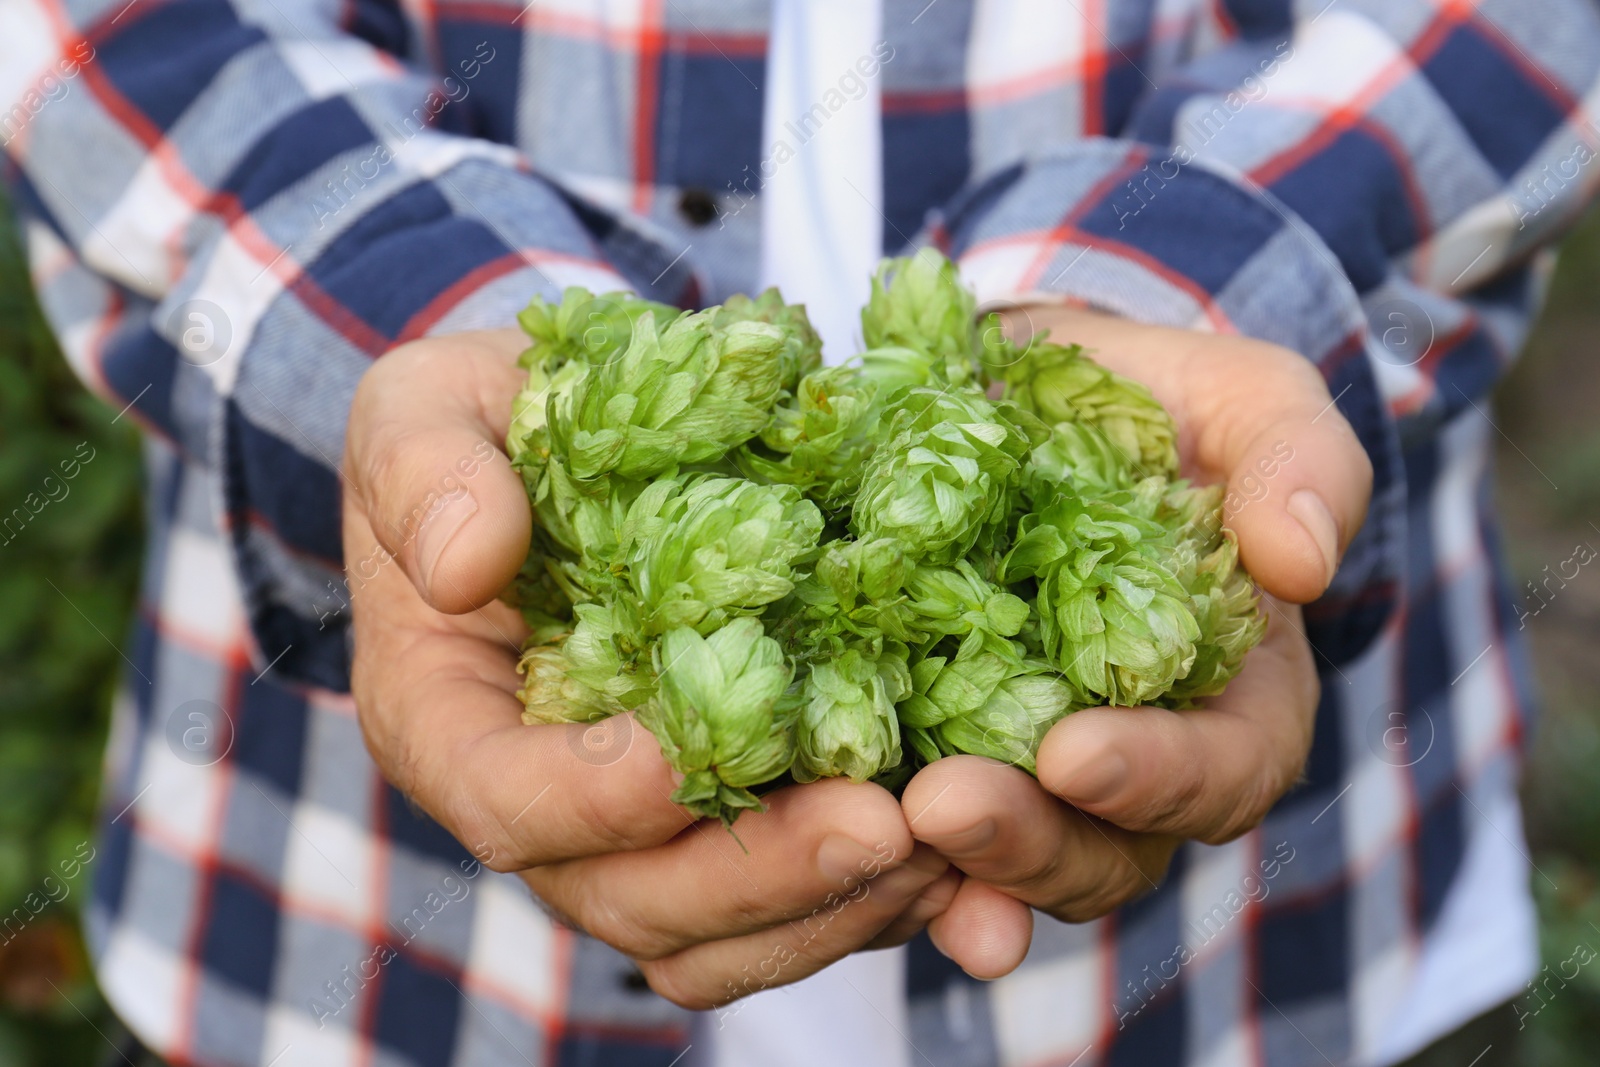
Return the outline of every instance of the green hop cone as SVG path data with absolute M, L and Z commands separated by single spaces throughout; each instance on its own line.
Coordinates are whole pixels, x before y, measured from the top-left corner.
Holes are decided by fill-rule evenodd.
M 786 393 L 793 395 L 801 378 L 821 368 L 822 342 L 809 320 L 803 305 L 786 305 L 777 289 L 769 288 L 753 299 L 742 294 L 730 297 L 715 313 L 713 321 L 717 327 L 726 328 L 736 322 L 763 322 L 779 327 L 785 335 L 785 342 L 778 354 L 780 369 L 780 387 Z
M 537 295 L 517 318 L 532 344 L 519 356 L 519 364 L 529 372 L 523 387 L 513 401 L 511 422 L 507 436 L 507 452 L 515 468 L 521 472 L 531 494 L 536 491 L 551 450 L 547 415 L 551 396 L 565 396 L 590 364 L 605 364 L 619 357 L 628 349 L 637 323 L 647 317 L 658 331 L 682 314 L 677 309 L 624 293 L 609 293 L 598 297 L 582 287 L 569 287 L 555 305 Z
M 589 722 L 641 705 L 653 695 L 656 683 L 645 640 L 638 631 L 637 620 L 624 601 L 608 604 L 579 604 L 573 609 L 574 621 L 570 631 L 550 642 L 527 645 L 518 667 L 525 680 L 518 697 L 524 702 L 524 722 Z
M 596 599 L 615 587 L 619 579 L 618 546 L 626 514 L 646 483 L 612 477 L 583 483 L 571 477 L 564 462 L 553 457 L 546 464 L 536 490 L 531 494 L 535 525 L 530 553 L 545 558 L 546 566 L 561 591 L 573 604 Z
M 1200 699 L 1220 694 L 1241 669 L 1245 655 L 1260 642 L 1266 630 L 1266 618 L 1260 610 L 1258 596 L 1247 574 L 1237 565 L 1237 543 L 1229 530 L 1211 552 L 1201 558 L 1188 585 L 1200 633 L 1195 661 L 1187 675 L 1179 680 L 1160 702 L 1165 706 L 1176 708 L 1193 707 Z
M 1135 480 L 1133 471 L 1120 450 L 1094 425 L 1068 422 L 1051 425 L 1049 438 L 1034 448 L 1027 460 L 1024 482 L 1028 495 L 1034 500 L 1049 501 L 1056 487 L 1066 481 L 1081 493 L 1102 493 L 1109 490 L 1130 488 Z
M 1068 422 L 1085 423 L 1099 430 L 1121 455 L 1124 465 L 1133 468 L 1135 479 L 1153 475 L 1175 476 L 1177 472 L 1176 427 L 1168 413 L 1144 386 L 1115 374 L 1088 357 L 1078 345 L 1062 346 L 1035 337 L 1024 355 L 1004 369 L 1005 397 L 1049 424 Z
M 948 375 L 943 363 L 937 363 L 922 351 L 901 346 L 884 346 L 865 350 L 858 355 L 860 376 L 877 387 L 884 396 L 890 396 L 901 390 L 919 386 L 941 387 L 947 383 Z
M 879 387 L 851 367 L 839 366 L 812 371 L 799 381 L 793 402 L 778 407 L 758 440 L 749 442 L 734 457 L 740 469 L 755 480 L 795 485 L 833 514 L 848 507 L 859 486 L 862 470 L 875 449 L 882 412 L 878 402 Z
M 561 300 L 554 304 L 537 295 L 518 316 L 519 324 L 530 339 L 530 347 L 521 354 L 518 362 L 525 368 L 542 370 L 547 380 L 572 360 L 602 364 L 628 348 L 634 327 L 642 318 L 649 316 L 659 328 L 681 315 L 678 309 L 626 293 L 609 293 L 597 296 L 582 287 L 570 287 L 563 291 Z
M 1032 444 L 1032 433 L 1043 428 L 1014 409 L 992 403 L 974 390 L 912 389 L 903 399 L 888 432 L 889 440 L 878 448 L 864 473 L 850 525 L 857 538 L 893 537 L 914 548 L 926 562 L 948 564 L 962 558 L 976 546 L 988 547 L 1011 511 L 1023 460 Z
M 698 476 L 661 479 L 646 487 L 627 514 L 620 546 L 632 592 L 637 597 L 643 633 L 655 636 L 677 627 L 691 627 L 707 635 L 737 616 L 756 614 L 793 591 L 797 568 L 815 558 L 824 523 L 819 509 L 792 486 L 762 485 L 742 479 Z
M 1253 583 L 1238 563 L 1238 547 L 1233 533 L 1222 526 L 1222 486 L 1195 487 L 1181 481 L 1168 487 L 1155 514 L 1177 539 L 1176 574 L 1189 593 L 1192 610 L 1200 631 L 1195 660 L 1187 674 L 1178 680 L 1159 703 L 1173 708 L 1192 707 L 1202 698 L 1220 694 L 1241 668 L 1244 656 L 1261 641 L 1267 624 Z
M 1189 671 L 1195 661 L 1200 633 L 1186 588 L 1171 568 L 1180 561 L 1168 530 L 1159 522 L 1129 509 L 1139 503 L 1129 491 L 1090 500 L 1063 486 L 1047 506 L 1021 519 L 1017 542 L 1003 561 L 1000 580 L 1008 584 L 1033 577 L 1037 582 L 1036 606 L 1042 650 L 1073 684 L 1111 705 L 1138 705 L 1158 699 Z
M 893 538 L 880 538 L 860 541 L 842 539 L 828 544 L 818 561 L 815 570 L 816 577 L 827 585 L 836 601 L 846 608 L 852 608 L 867 601 L 883 601 L 895 596 L 909 575 L 913 564 L 903 543 Z
M 1026 601 L 983 578 L 968 560 L 960 560 L 949 566 L 923 565 L 916 567 L 904 584 L 905 598 L 899 616 L 905 626 L 923 643 L 945 636 L 963 638 L 963 645 L 979 646 L 1017 635 L 1028 620 L 1029 608 Z
M 625 710 L 622 706 L 606 694 L 574 678 L 570 661 L 561 645 L 533 645 L 524 650 L 517 669 L 525 681 L 517 695 L 524 705 L 522 720 L 528 725 L 570 722 L 594 722 Z
M 535 300 L 524 313 L 526 382 L 512 410 L 506 447 L 527 488 L 537 522 L 528 559 L 504 596 L 529 622 L 520 693 L 526 722 L 592 722 L 634 710 L 684 780 L 673 799 L 730 825 L 770 782 L 840 776 L 899 788 L 921 763 L 956 753 L 978 753 L 1034 771 L 1039 741 L 1061 716 L 1093 704 L 1192 706 L 1222 691 L 1264 632 L 1264 620 L 1232 535 L 1221 527 L 1220 491 L 1177 481 L 1174 424 L 1147 390 L 1041 335 L 1019 349 L 993 315 L 981 323 L 950 262 L 930 251 L 880 265 L 861 321 L 867 350 L 842 367 L 821 368 L 819 340 L 803 312 L 772 291 L 692 314 L 631 298 L 569 290 L 558 304 Z M 1005 380 L 1004 400 L 983 393 L 989 373 Z
M 799 702 L 785 696 L 793 675 L 778 643 L 766 635 L 759 620 L 744 616 L 705 637 L 685 626 L 668 631 L 655 647 L 655 665 L 659 680 L 656 697 L 639 710 L 639 719 L 656 737 L 669 764 L 685 778 L 670 799 L 702 817 L 716 817 L 730 827 L 742 810 L 763 808 L 752 789 L 787 772 L 795 756 L 794 731 Z
M 907 740 L 923 762 L 962 753 L 991 757 L 1035 773 L 1037 748 L 1051 726 L 1069 712 L 1092 705 L 1092 701 L 1054 669 L 1050 663 L 1025 658 L 1014 644 L 1009 650 L 983 649 L 959 654 L 953 658 L 928 656 L 911 666 L 912 691 L 897 707 Z
M 873 277 L 870 300 L 860 313 L 866 349 L 884 351 L 866 362 L 868 373 L 875 377 L 882 373 L 885 382 L 963 385 L 978 380 L 977 355 L 982 346 L 973 295 L 961 285 L 955 266 L 933 249 L 922 249 L 912 257 L 884 260 Z
M 500 599 L 519 610 L 530 631 L 527 642 L 534 645 L 548 644 L 571 628 L 572 602 L 555 573 L 555 562 L 540 551 L 530 551 L 521 569 Z
M 796 658 L 814 661 L 840 655 L 856 638 L 880 642 L 887 632 L 892 639 L 905 640 L 912 635 L 898 619 L 902 599 L 898 593 L 913 564 L 902 544 L 891 537 L 864 541 L 841 539 L 823 545 L 812 572 L 797 582 L 791 603 L 778 606 L 774 630 Z
M 530 367 L 523 387 L 513 399 L 511 419 L 506 438 L 507 453 L 514 468 L 521 473 L 530 492 L 537 488 L 539 478 L 549 454 L 547 423 L 548 400 L 552 390 L 551 377 L 541 365 Z
M 717 328 L 711 311 L 683 315 L 658 332 L 650 316 L 637 321 L 627 350 L 605 363 L 587 365 L 566 390 L 552 393 L 548 415 L 551 453 L 564 461 L 572 477 L 583 482 L 614 474 L 629 479 L 653 479 L 678 465 L 713 461 L 764 428 L 782 385 L 781 353 L 789 339 L 783 327 L 752 321 L 739 321 Z
M 968 559 L 949 565 L 917 564 L 902 543 L 890 537 L 864 541 L 836 541 L 825 546 L 811 577 L 800 584 L 796 594 L 810 606 L 813 617 L 827 621 L 807 639 L 819 643 L 828 634 L 845 632 L 923 647 L 949 636 L 977 644 L 1018 635 L 1029 619 L 1028 603 L 985 578 Z
M 797 751 L 793 770 L 796 779 L 805 782 L 828 776 L 845 776 L 861 783 L 897 766 L 901 762 L 900 731 L 894 703 L 909 693 L 912 684 L 907 670 L 905 648 L 890 645 L 878 657 L 852 646 L 839 657 L 813 663 L 801 690 L 802 705 L 796 728 Z

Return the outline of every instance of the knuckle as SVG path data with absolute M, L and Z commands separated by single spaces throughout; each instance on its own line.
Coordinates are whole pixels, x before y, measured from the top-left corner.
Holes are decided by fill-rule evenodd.
M 1197 835 L 1197 839 L 1208 845 L 1227 844 L 1260 825 L 1278 798 L 1292 783 L 1292 777 L 1285 781 L 1283 774 L 1272 772 L 1256 776 L 1248 789 L 1242 792 L 1234 806 L 1202 834 Z
M 420 452 L 419 443 L 426 440 L 425 432 L 409 425 L 385 426 L 375 432 L 365 460 L 365 488 L 371 506 L 396 512 L 409 511 L 424 501 L 405 499 L 411 474 Z
M 1320 371 L 1312 361 L 1297 351 L 1272 342 L 1256 339 L 1248 339 L 1247 344 L 1251 359 L 1264 371 L 1274 376 L 1281 385 L 1288 385 L 1299 391 L 1326 392 L 1326 384 Z
M 1326 381 L 1317 365 L 1300 353 L 1275 343 L 1258 339 L 1228 337 L 1229 341 L 1237 346 L 1234 355 L 1241 355 L 1255 390 L 1261 397 L 1274 399 L 1280 403 L 1289 402 L 1311 404 L 1318 410 L 1331 398 Z
M 1313 397 L 1325 403 L 1324 399 L 1330 396 L 1324 376 L 1313 362 L 1297 353 L 1284 349 L 1283 373 L 1288 383 L 1298 391 Z
M 1162 762 L 1168 768 L 1164 782 L 1135 799 L 1127 811 L 1119 813 L 1102 813 L 1130 830 L 1143 831 L 1158 827 L 1180 825 L 1192 822 L 1196 812 L 1204 809 L 1208 787 L 1208 778 L 1204 764 L 1196 749 L 1189 745 L 1178 744 Z
M 599 846 L 595 851 L 605 853 L 634 851 L 659 844 L 660 836 L 651 820 L 643 820 L 622 806 L 607 801 L 615 792 L 608 790 L 583 790 L 578 797 L 578 818 Z
M 452 802 L 447 805 L 447 816 L 441 823 L 488 868 L 499 873 L 509 873 L 525 869 L 530 865 L 520 853 L 517 844 L 506 832 L 499 819 L 495 818 L 469 791 L 459 790 L 453 794 Z
M 721 899 L 714 902 L 708 900 L 707 904 L 720 913 L 721 924 L 729 929 L 741 931 L 753 931 L 771 925 L 774 920 L 782 917 L 773 915 L 771 906 L 755 895 L 743 892 L 736 892 L 731 895 L 723 895 Z
M 1133 846 L 1131 850 L 1119 850 L 1113 860 L 1115 865 L 1101 876 L 1086 884 L 1081 892 L 1050 912 L 1056 917 L 1072 924 L 1092 921 L 1154 892 L 1165 879 L 1177 844 L 1176 839 L 1166 839 L 1157 847 L 1148 839 Z
M 1027 856 L 1018 861 L 1013 876 L 1007 880 L 1021 888 L 1029 889 L 1059 884 L 1065 873 L 1063 862 L 1066 850 L 1062 847 L 1027 850 Z
M 1155 810 L 1150 812 L 1146 824 L 1164 823 L 1183 819 L 1202 804 L 1206 792 L 1207 778 L 1200 759 L 1192 752 L 1187 752 L 1179 764 L 1170 789 L 1155 798 Z
M 419 338 L 401 344 L 391 349 L 376 361 L 364 378 L 374 378 L 380 384 L 385 384 L 391 379 L 405 381 L 438 355 L 442 343 L 436 338 Z
M 1351 460 L 1363 497 L 1370 496 L 1375 477 L 1375 471 L 1371 458 L 1356 436 L 1354 429 L 1346 423 L 1347 431 L 1355 444 Z
M 1126 864 L 1114 875 L 1085 888 L 1051 911 L 1053 916 L 1066 922 L 1075 924 L 1088 922 L 1102 917 L 1131 902 L 1151 889 L 1130 864 Z
M 695 987 L 681 974 L 679 968 L 647 960 L 636 960 L 636 963 L 652 991 L 680 1008 L 692 1011 L 708 1011 L 724 1005 L 737 997 L 717 996 Z
M 387 781 L 402 794 L 410 796 L 417 792 L 421 778 L 421 751 L 391 714 L 391 703 L 380 694 L 373 693 L 370 687 L 363 687 L 357 694 L 358 721 L 367 751 Z
M 1281 797 L 1300 781 L 1311 745 L 1320 686 L 1309 664 L 1309 651 L 1307 651 L 1306 679 L 1296 703 L 1298 714 L 1285 717 L 1276 731 L 1259 739 L 1256 752 L 1247 765 L 1257 769 L 1237 793 L 1234 803 L 1196 838 L 1207 844 L 1225 844 L 1256 828 L 1262 823 Z
M 382 702 L 376 691 L 376 683 L 381 677 L 381 665 L 372 662 L 373 657 L 358 644 L 352 660 L 351 673 L 351 694 L 355 705 L 358 724 L 368 751 L 376 757 L 375 735 L 385 717 L 382 710 Z
M 580 894 L 572 909 L 573 918 L 578 926 L 590 935 L 636 961 L 649 962 L 660 960 L 676 951 L 678 947 L 669 943 L 660 932 L 649 929 L 641 917 L 624 912 L 607 893 L 587 891 Z
M 418 341 L 399 346 L 371 364 L 358 380 L 351 401 L 347 439 L 352 445 L 366 440 L 374 428 L 388 421 L 390 395 L 394 390 L 404 388 L 406 382 L 412 378 L 420 360 L 426 357 L 427 341 Z
M 381 409 L 378 395 L 383 391 L 388 369 L 384 361 L 379 360 L 368 367 L 358 380 L 351 401 L 349 420 L 351 432 L 358 432 L 365 428 L 368 421 L 376 416 Z

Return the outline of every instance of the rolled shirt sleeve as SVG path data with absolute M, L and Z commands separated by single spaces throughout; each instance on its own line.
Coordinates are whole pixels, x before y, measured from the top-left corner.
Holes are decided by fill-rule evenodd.
M 1541 294 L 1536 256 L 1570 225 L 1600 181 L 1600 141 L 1588 104 L 1600 85 L 1600 19 L 1590 5 L 1540 0 L 1502 10 L 1413 3 L 1308 5 L 1195 53 L 1157 81 L 1134 109 L 1121 135 L 1047 147 L 990 172 L 935 215 L 930 232 L 987 300 L 1069 299 L 1144 322 L 1245 334 L 1286 346 L 1314 361 L 1367 451 L 1376 472 L 1371 510 L 1329 591 L 1306 612 L 1310 636 L 1319 653 L 1336 664 L 1357 656 L 1387 622 L 1405 579 L 1405 443 L 1425 439 L 1487 392 L 1516 353 Z

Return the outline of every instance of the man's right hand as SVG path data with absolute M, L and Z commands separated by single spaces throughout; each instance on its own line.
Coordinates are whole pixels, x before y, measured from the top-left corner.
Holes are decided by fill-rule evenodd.
M 500 447 L 523 375 L 514 362 L 525 341 L 515 330 L 431 338 L 402 346 L 374 363 L 357 390 L 346 434 L 343 542 L 354 610 L 353 690 L 368 748 L 384 775 L 494 870 L 516 871 L 560 918 L 634 958 L 653 990 L 682 1006 L 704 1010 L 750 992 L 794 982 L 859 949 L 899 943 L 917 932 L 952 900 L 960 877 L 931 848 L 914 842 L 896 798 L 877 786 L 832 779 L 768 794 L 768 810 L 738 819 L 739 845 L 717 825 L 700 823 L 668 799 L 676 785 L 652 735 L 629 717 L 606 728 L 613 743 L 599 755 L 584 745 L 582 725 L 523 726 L 515 666 L 524 629 L 518 613 L 494 599 L 519 570 L 530 543 L 531 513 L 522 482 Z

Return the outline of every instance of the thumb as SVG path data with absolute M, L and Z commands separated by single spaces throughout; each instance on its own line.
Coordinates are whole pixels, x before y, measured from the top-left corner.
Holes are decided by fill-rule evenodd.
M 344 462 L 348 490 L 354 494 L 388 560 L 397 561 L 426 603 L 448 614 L 466 613 L 493 599 L 511 582 L 525 560 L 531 538 L 531 514 L 524 486 L 501 447 L 509 420 L 511 403 L 524 378 L 514 360 L 524 344 L 519 333 L 507 329 L 431 338 L 404 345 L 375 362 L 360 382 L 351 407 Z
M 1373 481 L 1369 457 L 1345 420 L 1327 399 L 1321 413 L 1315 405 L 1295 405 L 1281 413 L 1217 466 L 1228 472 L 1223 521 L 1237 533 L 1242 563 L 1258 583 L 1269 592 L 1296 603 L 1308 603 L 1328 588 L 1346 547 L 1364 520 Z

